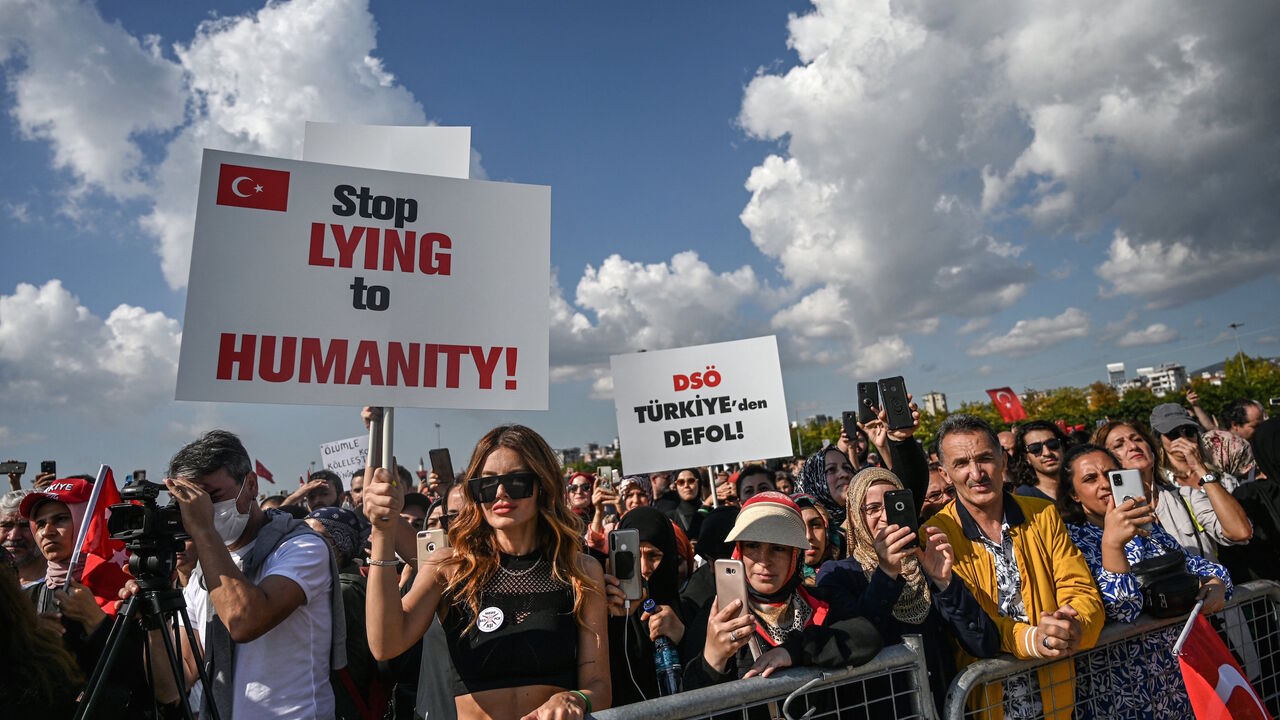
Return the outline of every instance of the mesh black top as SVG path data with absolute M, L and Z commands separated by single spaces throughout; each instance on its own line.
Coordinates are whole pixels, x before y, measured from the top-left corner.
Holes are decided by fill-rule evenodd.
M 454 696 L 493 689 L 537 685 L 549 685 L 566 689 L 577 689 L 578 627 L 573 612 L 573 591 L 569 585 L 558 582 L 552 577 L 551 565 L 539 551 L 527 556 L 501 555 L 499 569 L 485 586 L 481 598 L 479 618 L 470 628 L 474 615 L 465 602 L 451 605 L 443 624 L 454 668 Z

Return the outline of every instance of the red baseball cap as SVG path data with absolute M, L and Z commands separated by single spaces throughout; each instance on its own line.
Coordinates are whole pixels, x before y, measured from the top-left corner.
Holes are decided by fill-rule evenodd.
M 85 503 L 89 500 L 93 489 L 93 484 L 83 479 L 78 478 L 56 479 L 42 491 L 30 493 L 23 498 L 19 507 L 19 514 L 26 519 L 30 519 L 40 505 L 48 501 L 55 501 L 67 504 Z

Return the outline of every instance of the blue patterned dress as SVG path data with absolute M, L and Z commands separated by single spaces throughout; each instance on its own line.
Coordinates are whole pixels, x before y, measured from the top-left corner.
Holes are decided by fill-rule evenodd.
M 1076 660 L 1077 718 L 1157 719 L 1193 717 L 1177 659 L 1171 651 L 1182 625 L 1174 625 L 1155 633 L 1080 655 Z M 1094 576 L 1102 597 L 1108 622 L 1133 622 L 1142 611 L 1142 597 L 1137 581 L 1131 573 L 1119 574 L 1103 569 L 1101 543 L 1104 529 L 1088 523 L 1066 525 L 1069 534 L 1084 556 Z M 1203 578 L 1217 577 L 1225 582 L 1229 598 L 1233 590 L 1229 574 L 1223 566 L 1198 556 L 1185 553 L 1180 544 L 1158 525 L 1153 525 L 1150 538 L 1135 537 L 1124 547 L 1129 564 L 1171 552 L 1184 554 L 1188 571 Z

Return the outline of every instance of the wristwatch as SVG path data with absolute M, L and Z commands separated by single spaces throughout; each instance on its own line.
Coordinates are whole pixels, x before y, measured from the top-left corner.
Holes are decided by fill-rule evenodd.
M 1208 472 L 1199 479 L 1199 484 L 1202 488 L 1205 484 L 1220 483 L 1221 481 L 1220 477 L 1214 473 Z

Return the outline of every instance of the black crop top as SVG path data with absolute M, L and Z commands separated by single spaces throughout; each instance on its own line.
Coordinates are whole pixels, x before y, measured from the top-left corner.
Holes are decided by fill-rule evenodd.
M 492 689 L 539 685 L 547 685 L 568 689 L 577 689 L 578 626 L 573 613 L 573 592 L 571 586 L 556 581 L 552 576 L 550 563 L 539 552 L 526 556 L 500 555 L 500 567 L 482 591 L 480 618 L 470 629 L 473 613 L 465 601 L 451 605 L 443 623 L 446 639 L 454 667 L 453 690 L 456 696 Z

